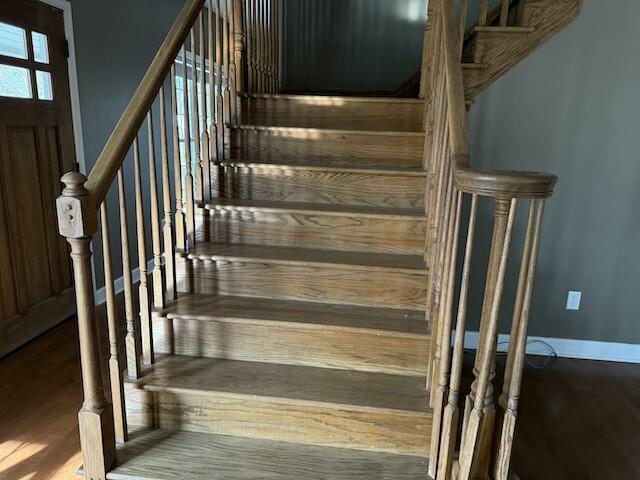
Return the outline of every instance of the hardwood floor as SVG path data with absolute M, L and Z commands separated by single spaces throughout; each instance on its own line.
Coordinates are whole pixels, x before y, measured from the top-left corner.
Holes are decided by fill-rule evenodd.
M 78 341 L 76 324 L 74 320 L 66 322 L 0 361 L 0 480 L 59 480 L 78 479 L 74 472 L 82 462 L 79 443 L 77 414 L 82 402 L 82 397 Z
M 640 365 L 560 359 L 542 371 L 526 368 L 513 463 L 515 472 L 524 480 L 632 480 L 640 478 L 640 457 L 637 452 L 640 441 Z M 61 480 L 76 479 L 75 471 L 81 463 L 77 430 L 77 412 L 81 403 L 81 384 L 75 321 L 68 321 L 0 362 L 0 480 Z

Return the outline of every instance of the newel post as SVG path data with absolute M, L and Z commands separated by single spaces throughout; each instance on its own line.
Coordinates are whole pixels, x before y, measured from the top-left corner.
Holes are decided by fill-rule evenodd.
M 93 480 L 103 480 L 115 461 L 116 453 L 112 405 L 105 398 L 100 367 L 91 263 L 91 237 L 97 230 L 97 211 L 84 185 L 88 178 L 77 172 L 70 172 L 61 177 L 65 187 L 56 204 L 60 234 L 66 238 L 70 245 L 73 265 L 77 310 L 84 402 L 78 415 L 81 445 L 84 461 L 85 478 Z

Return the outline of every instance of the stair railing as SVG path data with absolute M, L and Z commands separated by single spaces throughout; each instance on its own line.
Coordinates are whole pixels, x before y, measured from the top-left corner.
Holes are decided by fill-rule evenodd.
M 239 122 L 239 98 L 244 91 L 275 91 L 277 84 L 277 52 L 279 23 L 275 19 L 280 0 L 187 0 L 87 178 L 76 171 L 62 176 L 64 189 L 56 204 L 60 232 L 71 246 L 76 295 L 84 401 L 79 414 L 79 425 L 85 477 L 95 480 L 104 479 L 116 460 L 116 442 L 126 442 L 128 434 L 125 411 L 124 376 L 134 380 L 139 378 L 142 370 L 154 363 L 152 314 L 177 298 L 180 279 L 176 258 L 187 254 L 197 241 L 196 231 L 204 225 L 201 204 L 220 194 L 223 163 L 229 151 L 228 127 Z M 108 364 L 111 399 L 106 398 L 103 385 L 92 264 L 92 241 L 102 249 L 109 350 Z M 117 307 L 115 272 L 122 272 L 124 318 Z M 118 230 L 119 248 L 112 250 L 112 231 Z M 135 207 L 132 212 L 128 197 L 133 190 Z M 131 259 L 131 246 L 136 248 L 137 263 Z M 245 50 L 245 32 L 249 32 L 250 44 Z
M 454 0 L 431 0 L 425 47 L 431 63 L 425 83 L 426 93 L 425 123 L 426 127 L 425 164 L 428 173 L 427 190 L 428 233 L 426 255 L 430 268 L 427 313 L 432 322 L 433 344 L 429 382 L 433 415 L 429 475 L 438 480 L 456 478 L 460 480 L 487 479 L 506 480 L 509 471 L 526 344 L 527 328 L 545 199 L 552 195 L 557 178 L 551 174 L 522 172 L 480 172 L 470 167 L 465 98 L 461 64 L 461 19 L 457 14 Z M 465 392 L 462 387 L 465 340 L 472 328 L 467 322 L 472 263 L 480 262 L 479 253 L 474 251 L 479 203 L 488 200 L 493 202 L 493 235 L 488 256 L 482 307 L 479 316 L 479 330 L 471 387 Z M 517 206 L 529 199 L 528 217 L 511 326 L 511 333 L 501 393 L 496 407 L 494 400 L 494 389 L 498 327 Z M 459 421 L 463 429 L 458 440 Z M 459 406 L 464 395 L 464 407 Z
M 274 94 L 280 90 L 280 42 L 282 0 L 245 0 L 245 30 L 247 34 L 247 94 Z

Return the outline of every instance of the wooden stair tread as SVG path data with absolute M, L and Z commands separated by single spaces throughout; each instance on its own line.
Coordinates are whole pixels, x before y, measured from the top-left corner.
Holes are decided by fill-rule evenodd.
M 379 96 L 322 95 L 288 94 L 268 94 L 256 93 L 246 94 L 240 94 L 240 98 L 271 99 L 296 100 L 310 102 L 316 102 L 326 104 L 333 102 L 376 103 L 405 104 L 415 104 L 422 105 L 425 100 L 418 98 L 403 98 Z
M 153 367 L 148 370 L 137 383 L 148 391 L 187 392 L 203 395 L 221 395 L 233 397 L 267 398 L 294 404 L 302 402 L 308 403 L 337 405 L 365 411 L 379 409 L 430 414 L 425 386 L 426 380 L 424 376 L 408 376 L 281 364 L 171 355 L 158 357 Z
M 293 132 L 305 134 L 321 134 L 326 133 L 350 135 L 356 134 L 360 135 L 383 136 L 395 136 L 418 137 L 424 137 L 424 132 L 401 131 L 389 130 L 362 130 L 340 129 L 333 129 L 309 127 L 275 126 L 250 125 L 245 124 L 243 125 L 235 125 L 229 126 L 230 129 L 243 130 L 252 130 L 278 132 Z
M 426 176 L 426 171 L 419 167 L 411 167 L 395 168 L 387 166 L 371 166 L 356 164 L 334 162 L 329 164 L 324 157 L 314 157 L 310 156 L 306 158 L 304 163 L 287 162 L 285 158 L 278 162 L 274 162 L 270 155 L 266 158 L 260 158 L 264 156 L 262 150 L 251 151 L 250 149 L 242 149 L 248 151 L 244 159 L 240 156 L 220 164 L 224 167 L 251 168 L 266 168 L 300 170 L 307 170 L 328 171 L 338 173 L 360 173 L 384 175 L 409 176 L 415 176 L 422 177 Z
M 261 263 L 271 263 L 295 265 L 329 265 L 340 268 L 344 268 L 422 273 L 426 274 L 426 266 L 423 258 L 418 255 L 390 254 L 347 251 L 325 250 L 317 250 L 301 248 L 235 244 L 203 243 L 190 250 L 186 255 L 192 259 L 215 260 Z
M 250 322 L 254 323 L 287 322 L 307 325 L 311 328 L 369 329 L 399 335 L 410 335 L 425 336 L 429 334 L 429 328 L 424 316 L 424 312 L 408 310 L 393 309 L 283 300 L 248 297 L 187 294 L 181 296 L 157 314 L 172 319 L 179 318 L 183 319 Z
M 327 480 L 421 480 L 426 479 L 427 462 L 425 458 L 379 452 L 369 452 L 330 447 L 324 447 L 269 440 L 251 439 L 230 436 L 165 430 L 159 429 L 133 431 L 128 442 L 118 447 L 118 464 L 106 477 L 110 480 Z
M 408 219 L 413 219 L 421 221 L 425 220 L 425 213 L 422 209 L 408 208 L 393 208 L 328 204 L 305 203 L 295 202 L 281 202 L 260 200 L 256 201 L 240 199 L 216 199 L 216 201 L 205 204 L 204 208 L 211 210 L 242 211 L 281 211 L 311 214 L 324 214 L 350 216 L 363 216 Z

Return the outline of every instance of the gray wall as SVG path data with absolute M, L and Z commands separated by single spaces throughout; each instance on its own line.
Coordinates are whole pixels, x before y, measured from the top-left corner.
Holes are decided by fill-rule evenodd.
M 340 91 L 393 91 L 418 70 L 421 62 L 423 33 L 426 19 L 426 1 L 420 0 L 285 0 L 283 12 L 283 60 L 282 85 L 284 90 L 325 92 Z
M 555 195 L 547 204 L 531 322 L 531 335 L 632 343 L 640 343 L 640 145 L 640 62 L 636 61 L 638 54 L 637 20 L 640 16 L 640 3 L 635 0 L 616 0 L 605 8 L 598 0 L 584 0 L 583 11 L 576 21 L 554 37 L 480 96 L 472 109 L 470 120 L 473 164 L 485 168 L 531 169 L 556 173 L 560 178 Z M 583 294 L 581 310 L 577 312 L 565 311 L 567 290 L 581 290 Z M 485 209 L 484 240 L 488 242 L 490 219 Z M 517 271 L 512 268 L 512 280 Z
M 72 5 L 84 142 L 87 173 L 91 170 L 102 149 L 180 10 L 184 0 L 71 0 Z M 116 187 L 108 196 L 112 229 L 112 246 L 114 258 L 120 258 L 118 223 Z M 132 162 L 128 159 L 125 164 L 127 180 L 130 238 L 134 239 L 134 207 Z M 99 242 L 94 242 L 97 287 L 103 286 L 102 254 Z M 141 138 L 141 153 L 143 171 L 148 171 L 146 165 L 146 139 L 144 134 Z M 114 261 L 114 273 L 117 278 L 121 275 L 121 261 Z M 137 265 L 135 243 L 131 242 L 132 264 Z M 148 192 L 148 182 L 144 190 Z

